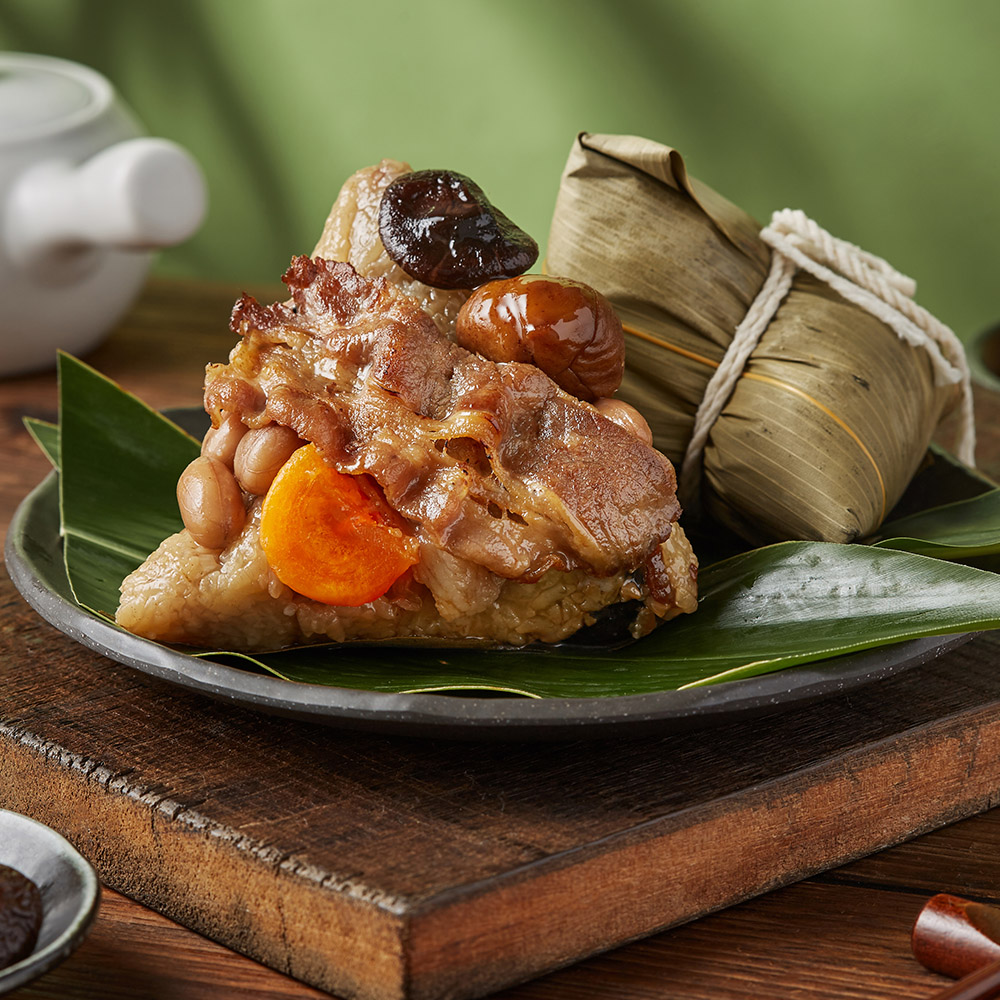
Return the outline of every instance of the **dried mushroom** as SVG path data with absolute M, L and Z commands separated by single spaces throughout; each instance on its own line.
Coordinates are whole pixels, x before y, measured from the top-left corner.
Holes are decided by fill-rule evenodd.
M 392 260 L 410 276 L 437 288 L 471 288 L 490 280 L 518 275 L 529 269 L 538 257 L 537 243 L 494 206 L 475 182 L 460 173 L 443 170 L 423 170 L 405 174 L 388 185 L 383 194 L 379 211 L 379 233 L 386 250 Z

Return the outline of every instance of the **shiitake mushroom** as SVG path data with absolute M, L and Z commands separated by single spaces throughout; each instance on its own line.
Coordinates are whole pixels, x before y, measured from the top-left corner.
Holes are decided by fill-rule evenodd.
M 498 278 L 515 276 L 529 269 L 539 257 L 537 243 L 493 205 L 475 182 L 460 173 L 446 170 L 422 170 L 404 174 L 388 185 L 383 194 L 379 212 L 379 232 L 389 257 L 412 277 L 434 287 L 448 289 L 471 288 Z

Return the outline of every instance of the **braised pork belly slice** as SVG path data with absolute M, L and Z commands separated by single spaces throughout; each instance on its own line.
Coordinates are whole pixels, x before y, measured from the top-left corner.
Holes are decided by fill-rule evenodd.
M 413 539 L 420 558 L 382 597 L 355 608 L 324 604 L 296 592 L 278 579 L 260 544 L 261 498 L 246 495 L 247 518 L 239 538 L 218 552 L 199 545 L 187 529 L 167 539 L 123 585 L 118 622 L 133 632 L 163 641 L 256 650 L 327 640 L 472 639 L 507 645 L 560 641 L 599 619 L 609 607 L 628 603 L 631 634 L 638 637 L 666 618 L 695 610 L 697 562 L 679 525 L 673 468 L 666 458 L 590 405 L 564 392 L 534 365 L 491 362 L 451 342 L 412 298 L 381 278 L 363 278 L 348 263 L 298 257 L 284 276 L 292 298 L 266 307 L 246 295 L 233 308 L 232 329 L 241 337 L 227 363 L 208 367 L 204 403 L 216 426 L 233 419 L 248 428 L 284 427 L 316 446 L 324 462 L 339 473 L 363 477 L 400 519 L 401 529 Z
M 246 296 L 235 307 L 231 326 L 242 337 L 228 364 L 208 368 L 205 401 L 214 424 L 233 413 L 251 428 L 273 422 L 293 428 L 302 439 L 316 443 L 325 460 L 342 473 L 372 475 L 392 507 L 416 526 L 422 540 L 511 580 L 536 581 L 547 569 L 582 569 L 599 576 L 638 568 L 667 536 L 679 514 L 673 468 L 665 457 L 557 386 L 534 366 L 515 363 L 493 364 L 445 339 L 426 314 L 380 279 L 362 279 L 348 264 L 298 257 L 285 276 L 295 303 L 263 306 Z

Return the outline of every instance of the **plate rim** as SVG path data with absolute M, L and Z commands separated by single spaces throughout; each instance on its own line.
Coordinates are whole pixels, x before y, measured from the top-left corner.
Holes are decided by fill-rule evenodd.
M 94 868 L 61 834 L 38 820 L 12 810 L 0 808 L 0 818 L 10 818 L 15 826 L 51 845 L 51 853 L 67 861 L 81 881 L 80 904 L 75 911 L 70 925 L 56 938 L 40 950 L 34 951 L 24 959 L 0 969 L 0 994 L 4 994 L 20 987 L 49 971 L 64 960 L 80 945 L 91 929 L 98 913 L 101 895 L 101 886 Z
M 7 534 L 5 557 L 10 578 L 27 603 L 51 625 L 99 654 L 162 680 L 244 707 L 342 727 L 459 738 L 577 738 L 654 727 L 662 731 L 707 727 L 734 718 L 776 711 L 871 684 L 926 661 L 970 639 L 976 633 L 962 633 L 908 640 L 789 668 L 755 677 L 688 689 L 588 698 L 528 698 L 380 692 L 292 681 L 244 670 L 212 659 L 193 656 L 117 628 L 52 591 L 40 577 L 25 547 L 26 525 L 49 490 L 55 489 L 57 473 L 54 469 L 19 503 Z

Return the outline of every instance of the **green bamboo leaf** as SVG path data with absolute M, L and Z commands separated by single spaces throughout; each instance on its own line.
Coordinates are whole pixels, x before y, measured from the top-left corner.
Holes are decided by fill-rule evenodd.
M 602 697 L 653 692 L 753 676 L 800 664 L 913 638 L 1000 627 L 1000 577 L 984 571 L 894 550 L 816 542 L 789 542 L 754 550 L 708 568 L 701 576 L 702 597 L 698 613 L 669 622 L 648 637 L 620 651 L 583 651 L 564 647 L 537 651 L 435 651 L 392 648 L 332 650 L 320 646 L 248 658 L 270 671 L 289 680 L 382 691 L 410 691 L 450 688 L 496 688 L 543 697 Z
M 67 575 L 79 604 L 105 614 L 118 607 L 118 585 L 164 538 L 183 527 L 174 496 L 179 473 L 199 452 L 199 443 L 121 387 L 74 358 L 61 353 L 59 360 L 60 413 L 60 511 Z
M 468 650 L 459 652 L 457 669 L 449 669 L 453 661 L 440 659 L 440 654 L 428 651 L 411 657 L 400 647 L 361 648 L 323 645 L 279 653 L 251 655 L 229 651 L 196 651 L 193 656 L 211 660 L 233 661 L 238 666 L 257 668 L 284 680 L 393 693 L 442 693 L 463 691 L 492 692 L 535 698 L 544 697 L 533 690 L 506 684 L 489 670 L 476 671 L 473 656 Z M 507 654 L 520 657 L 522 652 Z
M 334 646 L 301 648 L 254 657 L 218 651 L 199 655 L 229 659 L 291 680 L 381 691 L 473 690 L 516 693 L 534 697 L 604 697 L 668 690 L 762 673 L 911 638 L 1000 627 L 1000 575 L 890 547 L 790 541 L 742 553 L 702 570 L 700 610 L 669 623 L 625 650 L 587 650 L 570 646 L 520 651 Z M 58 452 L 61 467 L 61 517 L 66 570 L 79 604 L 105 615 L 114 614 L 120 582 L 161 540 L 181 527 L 173 492 L 178 474 L 198 452 L 198 442 L 85 365 L 65 357 L 61 360 L 61 423 L 57 449 L 51 429 L 40 432 L 49 449 Z M 943 544 L 942 522 L 932 510 L 925 541 Z M 989 532 L 989 519 L 984 512 L 980 529 Z M 948 530 L 955 532 L 954 516 L 947 514 Z M 989 504 L 988 494 L 967 502 Z
M 55 469 L 59 469 L 59 450 L 60 434 L 58 425 L 36 418 L 25 416 L 23 420 L 24 426 L 40 449 Z
M 882 527 L 873 544 L 881 547 L 899 549 L 944 559 L 963 559 L 1000 553 L 1000 490 L 994 489 L 975 497 L 941 506 L 886 523 Z
M 967 466 L 946 450 L 932 443 L 923 463 L 908 486 L 903 496 L 890 513 L 888 519 L 893 520 L 935 507 L 974 497 L 997 488 L 997 483 L 975 469 Z
M 759 675 L 787 666 L 920 637 L 1000 628 L 1000 575 L 903 551 L 873 547 L 810 542 L 787 542 L 752 551 L 711 567 L 702 579 L 702 599 L 697 614 L 677 623 L 673 641 L 682 646 L 686 657 L 700 660 L 706 668 L 713 660 L 721 669 L 706 670 L 683 686 Z

